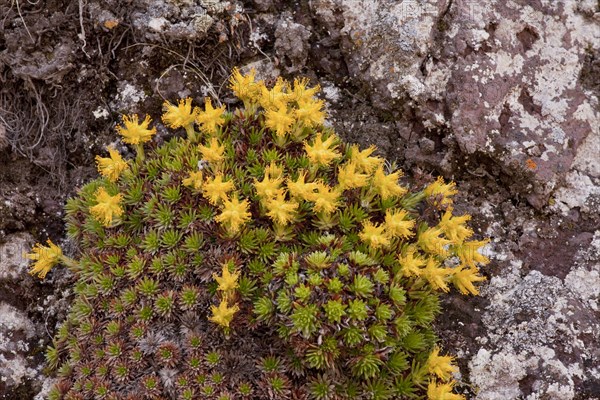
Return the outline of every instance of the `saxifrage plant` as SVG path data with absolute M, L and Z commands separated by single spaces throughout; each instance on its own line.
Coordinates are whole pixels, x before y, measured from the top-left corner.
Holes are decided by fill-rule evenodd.
M 108 148 L 108 157 L 96 157 L 101 177 L 85 185 L 66 205 L 67 233 L 80 249 L 76 260 L 65 256 L 57 245 L 36 245 L 29 257 L 35 262 L 31 272 L 43 278 L 54 265 L 63 262 L 75 275 L 73 305 L 47 351 L 47 361 L 57 378 L 49 399 L 406 399 L 456 400 L 464 397 L 454 392 L 452 356 L 441 356 L 432 324 L 440 310 L 439 293 L 454 287 L 464 294 L 478 294 L 475 283 L 484 280 L 477 268 L 489 260 L 477 251 L 487 242 L 472 240 L 473 231 L 466 225 L 470 215 L 453 216 L 454 184 L 438 180 L 412 191 L 400 182 L 403 173 L 375 154 L 376 148 L 345 144 L 324 124 L 324 102 L 315 97 L 319 89 L 298 78 L 291 83 L 279 78 L 272 88 L 255 80 L 254 71 L 245 76 L 234 70 L 229 86 L 244 105 L 230 112 L 206 99 L 203 110 L 192 106 L 191 98 L 164 104 L 163 125 L 186 132 L 159 146 L 151 140 L 156 132 L 149 117 L 125 116 L 117 130 L 123 142 L 136 148 L 136 159 L 125 160 L 115 148 Z

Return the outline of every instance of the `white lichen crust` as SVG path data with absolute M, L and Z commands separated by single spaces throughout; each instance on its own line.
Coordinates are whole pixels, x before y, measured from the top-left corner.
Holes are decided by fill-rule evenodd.
M 477 400 L 498 400 L 524 398 L 528 400 L 547 399 L 571 400 L 577 397 L 578 383 L 597 381 L 600 377 L 599 361 L 600 323 L 597 317 L 600 288 L 600 231 L 597 231 L 590 247 L 581 251 L 577 258 L 577 262 L 563 280 L 557 277 L 545 275 L 535 270 L 527 273 L 522 262 L 509 253 L 499 254 L 497 260 L 507 260 L 509 265 L 502 274 L 491 279 L 490 284 L 481 294 L 491 302 L 482 316 L 487 332 L 485 336 L 478 338 L 481 347 L 470 363 L 470 379 L 477 389 Z

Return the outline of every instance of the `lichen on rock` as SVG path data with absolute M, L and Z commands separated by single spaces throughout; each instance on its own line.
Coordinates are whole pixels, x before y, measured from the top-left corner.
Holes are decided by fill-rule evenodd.
M 341 29 L 344 57 L 350 73 L 357 81 L 371 87 L 371 101 L 381 110 L 397 113 L 400 117 L 418 115 L 425 131 L 444 135 L 451 132 L 446 141 L 450 157 L 459 161 L 484 155 L 500 165 L 502 174 L 523 181 L 513 189 L 524 195 L 535 208 L 546 206 L 552 192 L 561 186 L 575 159 L 578 149 L 600 124 L 597 108 L 597 94 L 587 91 L 579 76 L 589 52 L 597 52 L 600 37 L 596 22 L 589 15 L 592 5 L 575 2 L 539 2 L 523 5 L 515 1 L 492 1 L 483 3 L 442 1 L 411 1 L 397 2 L 382 0 L 369 2 L 340 2 L 344 23 Z M 338 5 L 328 1 L 316 1 L 311 3 L 315 14 L 325 16 Z
M 483 295 L 490 299 L 490 304 L 484 312 L 482 321 L 487 331 L 486 335 L 478 338 L 481 347 L 470 361 L 470 380 L 477 388 L 477 399 L 488 400 L 512 399 L 522 397 L 532 400 L 545 398 L 570 399 L 580 398 L 582 388 L 586 388 L 588 383 L 594 387 L 593 378 L 600 376 L 598 347 L 589 344 L 600 344 L 600 324 L 597 318 L 600 290 L 600 246 L 600 230 L 595 235 L 590 247 L 579 250 L 576 263 L 564 280 L 535 271 L 523 273 L 523 264 L 510 255 L 505 254 L 507 260 L 513 259 L 509 268 L 499 275 L 492 278 Z

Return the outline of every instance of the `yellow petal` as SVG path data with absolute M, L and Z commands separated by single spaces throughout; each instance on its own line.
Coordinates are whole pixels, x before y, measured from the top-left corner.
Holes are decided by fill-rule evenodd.
M 150 116 L 146 116 L 142 123 L 138 122 L 138 116 L 134 114 L 134 115 L 122 115 L 123 126 L 117 126 L 116 128 L 118 132 L 123 138 L 123 142 L 130 144 L 141 144 L 151 140 L 153 135 L 156 134 L 156 128 L 149 129 L 149 125 L 151 121 Z

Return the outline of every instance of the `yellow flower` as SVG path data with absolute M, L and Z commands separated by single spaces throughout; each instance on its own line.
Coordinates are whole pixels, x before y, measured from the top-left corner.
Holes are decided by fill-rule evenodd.
M 217 127 L 222 125 L 224 121 L 223 113 L 225 112 L 225 105 L 215 108 L 212 107 L 211 99 L 207 97 L 205 100 L 205 111 L 199 111 L 196 117 L 196 122 L 200 125 L 200 129 L 204 132 L 208 134 L 213 134 L 217 132 Z
M 445 292 L 449 292 L 449 288 L 447 284 L 447 277 L 453 274 L 454 270 L 451 268 L 439 268 L 439 262 L 434 259 L 436 258 L 430 257 L 427 263 L 425 268 L 420 270 L 420 276 L 428 281 L 432 288 L 436 290 L 441 290 Z
M 463 225 L 472 218 L 470 215 L 466 215 L 458 217 L 452 215 L 453 208 L 449 206 L 438 225 L 444 232 L 445 236 L 455 243 L 460 243 L 471 236 L 474 232 L 469 228 Z
M 415 224 L 414 220 L 407 219 L 408 215 L 408 212 L 404 210 L 391 212 L 390 210 L 387 210 L 385 216 L 385 231 L 390 235 L 394 237 L 407 238 L 413 235 L 412 229 L 414 228 Z
M 375 172 L 372 182 L 373 184 L 374 190 L 383 200 L 387 200 L 389 198 L 393 196 L 403 196 L 408 190 L 402 187 L 398 183 L 398 179 L 402 176 L 402 172 L 400 171 L 387 175 L 385 175 L 384 171 L 382 166 L 379 166 Z
M 297 202 L 289 201 L 285 201 L 284 193 L 280 191 L 275 198 L 270 199 L 266 201 L 266 206 L 268 210 L 267 214 L 274 222 L 284 226 L 288 224 L 289 222 L 294 221 L 299 204 Z
M 369 173 L 373 172 L 376 168 L 383 165 L 384 161 L 381 157 L 371 157 L 371 155 L 377 148 L 373 145 L 362 151 L 360 151 L 358 145 L 351 145 L 351 156 L 350 160 L 357 165 L 357 169 L 361 172 L 365 173 Z
M 428 400 L 465 400 L 464 396 L 458 394 L 452 393 L 454 382 L 439 384 L 433 381 L 429 383 L 427 392 Z
M 209 141 L 208 145 L 204 146 L 205 145 L 198 145 L 198 148 L 202 155 L 202 158 L 210 163 L 217 163 L 223 160 L 224 158 L 223 156 L 225 149 L 224 145 L 220 145 L 216 137 L 211 137 Z
M 183 179 L 183 181 L 182 182 L 184 186 L 192 188 L 195 190 L 199 190 L 202 188 L 203 180 L 203 176 L 201 171 L 192 171 L 187 178 Z
M 415 256 L 416 250 L 413 246 L 410 246 L 408 250 L 406 251 L 404 256 L 400 255 L 398 259 L 401 267 L 402 274 L 406 277 L 417 276 L 421 276 L 421 267 L 423 267 L 428 263 L 423 257 Z
M 336 138 L 334 134 L 330 135 L 324 142 L 322 139 L 322 134 L 320 131 L 316 136 L 312 145 L 306 143 L 304 144 L 305 150 L 311 162 L 321 165 L 329 165 L 332 161 L 341 157 L 340 153 L 336 151 L 338 145 L 332 146 Z
M 144 120 L 140 123 L 138 123 L 138 115 L 123 115 L 122 118 L 124 126 L 117 126 L 116 128 L 118 132 L 123 138 L 123 142 L 134 145 L 144 143 L 150 141 L 155 133 L 156 135 L 156 128 L 149 129 L 149 125 L 151 121 L 150 116 L 146 116 Z
M 265 169 L 265 174 L 269 174 L 269 176 L 274 178 L 278 178 L 282 177 L 284 170 L 282 166 L 277 165 L 274 161 L 270 161 L 272 162 Z
M 233 91 L 234 95 L 245 103 L 249 102 L 253 102 L 257 100 L 261 92 L 262 82 L 255 82 L 255 69 L 251 69 L 247 75 L 242 75 L 238 69 L 234 68 L 229 81 L 230 83 L 229 88 Z
M 266 110 L 276 109 L 287 108 L 288 102 L 291 96 L 286 92 L 289 86 L 288 82 L 283 79 L 280 76 L 271 90 L 267 89 L 263 84 L 260 88 L 261 92 L 260 97 L 260 103 L 262 107 Z
M 313 100 L 313 97 L 321 90 L 319 84 L 311 88 L 307 87 L 309 80 L 308 78 L 300 78 L 302 79 L 294 78 L 293 90 L 291 96 L 292 101 L 300 102 Z
M 323 124 L 325 118 L 325 114 L 323 110 L 324 106 L 324 101 L 322 100 L 308 99 L 310 100 L 298 100 L 298 108 L 294 112 L 296 119 L 305 126 L 310 127 L 314 127 Z
M 352 162 L 350 162 L 338 168 L 338 184 L 342 190 L 347 189 L 351 189 L 363 187 L 368 184 L 368 175 L 359 173 L 357 171 L 357 166 Z
M 417 243 L 424 251 L 444 257 L 448 256 L 448 252 L 445 247 L 452 242 L 451 241 L 440 237 L 438 237 L 444 233 L 441 228 L 436 227 L 434 228 L 429 228 L 419 234 Z
M 427 363 L 427 367 L 430 374 L 435 375 L 440 379 L 444 381 L 448 381 L 452 376 L 454 372 L 458 371 L 458 366 L 452 365 L 453 357 L 451 356 L 439 356 L 440 347 L 435 346 L 429 356 Z
M 485 277 L 478 275 L 479 271 L 476 267 L 467 267 L 461 266 L 457 267 L 452 277 L 452 282 L 455 287 L 463 294 L 468 295 L 469 293 L 473 295 L 478 295 L 479 293 L 477 288 L 472 284 L 475 282 L 485 281 L 487 279 Z
M 265 113 L 265 123 L 268 128 L 276 132 L 276 137 L 284 137 L 290 130 L 293 123 L 295 122 L 293 113 L 288 112 L 287 106 L 283 106 L 281 107 L 268 109 Z
M 234 189 L 234 185 L 233 181 L 223 181 L 223 175 L 219 173 L 214 176 L 214 178 L 208 178 L 203 187 L 203 193 L 204 197 L 208 199 L 211 204 L 216 205 L 221 201 L 227 200 L 229 192 Z
M 32 248 L 32 253 L 27 254 L 26 257 L 31 260 L 35 261 L 35 262 L 29 271 L 29 274 L 33 275 L 37 274 L 40 279 L 44 279 L 47 273 L 56 265 L 60 262 L 63 254 L 61 248 L 53 244 L 51 240 L 47 240 L 48 246 L 43 246 L 38 243 Z
M 188 97 L 188 98 L 179 100 L 177 105 L 175 105 L 166 100 L 163 104 L 163 110 L 162 121 L 168 126 L 174 129 L 182 127 L 183 128 L 190 126 L 196 119 L 199 110 L 196 107 L 192 108 L 192 99 Z
M 363 224 L 363 229 L 359 236 L 362 241 L 369 244 L 372 248 L 376 249 L 382 247 L 388 247 L 390 244 L 390 240 L 388 236 L 384 233 L 384 225 L 378 226 L 369 221 L 365 221 Z
M 278 177 L 274 179 L 270 177 L 270 171 L 265 170 L 265 174 L 262 181 L 258 181 L 257 179 L 254 179 L 254 185 L 258 195 L 262 199 L 260 200 L 266 201 L 278 195 L 281 191 L 280 186 L 283 181 L 283 178 Z
M 224 200 L 223 208 L 221 214 L 215 218 L 216 221 L 224 225 L 229 232 L 234 234 L 238 232 L 241 228 L 251 217 L 251 213 L 248 211 L 249 207 L 249 202 L 245 199 L 241 202 L 235 197 L 230 200 Z
M 222 272 L 220 277 L 216 274 L 213 273 L 213 278 L 217 281 L 218 285 L 218 290 L 222 291 L 226 293 L 230 292 L 234 290 L 238 287 L 238 279 L 240 275 L 240 271 L 237 271 L 232 274 L 230 273 L 229 268 L 227 264 L 223 264 Z
M 218 307 L 211 305 L 211 311 L 213 315 L 209 317 L 209 321 L 213 322 L 225 328 L 229 328 L 229 326 L 236 312 L 240 310 L 237 304 L 235 304 L 230 308 L 227 303 L 227 299 L 223 299 L 220 303 Z
M 116 182 L 123 171 L 129 168 L 127 161 L 124 160 L 116 149 L 109 147 L 108 149 L 110 157 L 106 158 L 98 156 L 95 157 L 96 162 L 99 173 L 103 176 L 107 177 L 109 181 Z
M 447 205 L 452 204 L 452 200 L 450 197 L 458 193 L 456 189 L 456 185 L 453 181 L 446 185 L 442 177 L 438 177 L 436 181 L 427 186 L 424 190 L 424 193 L 428 196 L 434 198 L 434 205 Z
M 318 184 L 315 182 L 305 182 L 306 176 L 306 171 L 301 171 L 298 178 L 295 182 L 288 178 L 287 183 L 287 187 L 290 193 L 293 197 L 302 199 L 308 201 L 315 201 L 316 195 L 318 195 L 314 192 L 318 189 Z
M 118 217 L 123 214 L 123 210 L 119 204 L 123 197 L 121 193 L 114 196 L 109 195 L 104 187 L 99 187 L 95 193 L 97 205 L 90 207 L 90 212 L 94 218 L 107 227 L 111 225 L 114 217 Z
M 488 264 L 490 260 L 485 256 L 479 253 L 478 250 L 482 247 L 489 243 L 489 238 L 488 240 L 464 242 L 456 245 L 452 247 L 454 252 L 460 259 L 462 263 L 469 267 L 476 267 L 476 264 Z
M 337 210 L 339 203 L 340 189 L 333 189 L 322 183 L 318 181 L 317 186 L 317 192 L 314 196 L 314 210 L 317 212 L 321 212 L 325 214 L 325 215 L 329 215 Z

